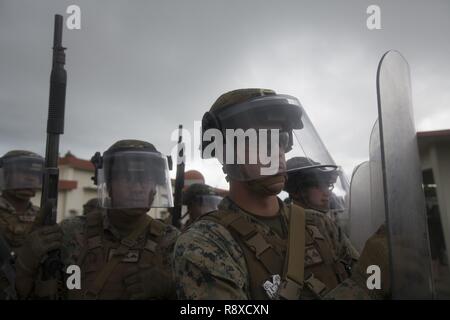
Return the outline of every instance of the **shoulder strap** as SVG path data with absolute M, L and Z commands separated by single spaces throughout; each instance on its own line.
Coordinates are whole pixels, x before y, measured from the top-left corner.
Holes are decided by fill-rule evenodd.
M 141 235 L 148 226 L 152 219 L 146 215 L 145 217 L 145 221 L 129 235 L 126 238 L 122 239 L 121 243 L 115 254 L 106 264 L 103 269 L 102 268 L 93 282 L 92 286 L 85 293 L 85 297 L 89 299 L 97 299 L 98 295 L 103 288 L 107 280 L 115 268 L 122 259 L 136 243 L 137 238 Z
M 288 241 L 287 260 L 287 269 L 282 283 L 280 288 L 279 295 L 281 298 L 288 299 L 298 299 L 303 288 L 304 278 L 304 264 L 305 242 L 305 212 L 300 206 L 290 205 Z
M 272 244 L 268 242 L 265 238 L 242 214 L 232 211 L 220 210 L 204 216 L 200 219 L 212 220 L 222 225 L 232 232 L 231 233 L 238 236 L 238 238 L 234 237 L 237 242 L 246 246 L 254 255 L 258 261 L 262 264 L 269 274 L 280 274 L 280 259 L 284 258 L 279 255 Z M 283 262 L 281 262 L 281 270 L 282 268 Z
M 87 253 L 91 250 L 97 248 L 101 246 L 102 242 L 103 222 L 102 224 L 103 217 L 101 211 L 94 211 L 86 215 L 85 231 L 84 238 L 86 243 L 78 243 L 82 248 L 77 259 L 77 265 L 81 266 L 83 263 Z M 76 241 L 80 242 L 79 236 L 75 238 Z

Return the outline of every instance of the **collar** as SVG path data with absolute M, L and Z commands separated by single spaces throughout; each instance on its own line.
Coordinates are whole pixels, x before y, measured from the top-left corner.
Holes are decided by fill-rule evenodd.
M 218 206 L 219 210 L 230 210 L 235 212 L 239 212 L 249 217 L 253 220 L 257 219 L 257 215 L 251 212 L 245 210 L 241 208 L 227 196 L 223 198 L 223 199 L 219 204 Z M 279 214 L 286 218 L 287 218 L 287 214 L 288 210 L 286 204 L 278 197 L 277 196 L 277 200 L 279 204 Z

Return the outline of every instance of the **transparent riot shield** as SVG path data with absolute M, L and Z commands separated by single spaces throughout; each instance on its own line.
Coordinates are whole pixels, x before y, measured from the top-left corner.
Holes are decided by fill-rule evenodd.
M 349 237 L 352 243 L 359 252 L 361 252 L 367 239 L 373 234 L 371 224 L 371 210 L 370 167 L 369 162 L 367 161 L 358 165 L 353 172 L 350 185 L 349 202 Z
M 370 201 L 371 210 L 370 219 L 370 233 L 373 235 L 386 220 L 384 195 L 382 166 L 381 155 L 380 138 L 379 123 L 376 119 L 371 133 L 369 145 L 369 156 L 370 178 L 370 188 L 371 192 Z
M 331 196 L 332 201 L 330 201 L 330 215 L 334 218 L 336 222 L 341 228 L 347 236 L 349 236 L 350 230 L 349 202 L 349 198 L 350 186 L 348 181 L 342 168 L 339 168 L 339 178 L 336 183 Z
M 401 54 L 395 51 L 389 51 L 382 58 L 379 64 L 377 74 L 377 91 L 382 171 L 383 175 L 384 197 L 390 254 L 390 270 L 392 299 L 430 299 L 433 295 L 430 255 L 424 197 L 419 156 L 413 115 L 410 74 L 408 63 Z

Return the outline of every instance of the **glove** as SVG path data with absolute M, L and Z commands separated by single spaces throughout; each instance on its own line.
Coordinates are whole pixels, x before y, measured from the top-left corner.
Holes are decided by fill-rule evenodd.
M 127 292 L 128 292 L 130 299 L 134 300 L 153 299 L 176 299 L 175 287 L 171 275 L 167 272 L 156 267 L 153 267 L 142 269 L 135 265 L 133 265 L 128 269 L 124 279 L 124 284 Z
M 391 291 L 390 285 L 389 262 L 389 251 L 386 230 L 383 224 L 372 237 L 367 240 L 359 259 L 353 270 L 351 278 L 361 286 L 366 289 L 373 299 L 383 299 L 389 296 Z M 367 273 L 367 268 L 371 265 L 375 265 L 379 266 L 381 273 L 381 289 L 368 290 L 366 281 L 369 275 Z
M 38 269 L 39 265 L 43 258 L 48 252 L 61 248 L 63 234 L 59 225 L 54 225 L 50 226 L 44 226 L 34 231 L 28 235 L 22 247 L 18 251 L 18 265 L 28 273 L 34 273 Z

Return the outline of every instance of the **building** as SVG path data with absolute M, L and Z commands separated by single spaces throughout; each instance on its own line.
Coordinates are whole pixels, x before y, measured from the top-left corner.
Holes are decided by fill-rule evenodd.
M 450 246 L 450 130 L 441 130 L 439 131 L 418 132 L 417 137 L 422 169 L 423 179 L 423 188 L 425 194 L 431 254 L 433 264 L 433 274 L 438 298 L 450 299 L 450 280 L 449 259 L 448 255 Z
M 97 197 L 97 190 L 91 178 L 94 176 L 94 166 L 90 161 L 77 158 L 72 154 L 69 151 L 65 156 L 59 159 L 59 174 L 57 220 L 59 222 L 64 219 L 72 216 L 81 215 L 83 212 L 83 205 L 90 199 Z M 41 193 L 39 191 L 32 200 L 33 203 L 39 206 L 40 204 Z
M 442 226 L 446 247 L 450 248 L 450 129 L 448 130 L 422 132 L 418 132 L 417 137 L 422 167 L 424 188 L 426 197 L 427 207 L 430 210 L 434 210 L 439 213 L 440 222 Z

